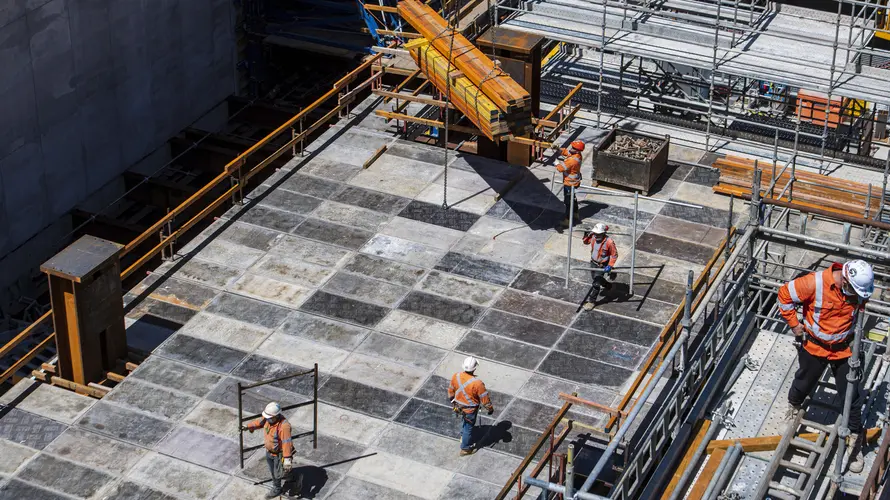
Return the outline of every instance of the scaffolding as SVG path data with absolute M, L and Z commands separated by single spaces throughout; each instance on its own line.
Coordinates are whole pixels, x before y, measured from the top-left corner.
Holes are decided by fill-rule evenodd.
M 876 35 L 888 35 L 879 1 L 839 0 L 833 14 L 768 2 L 674 0 L 665 2 L 622 0 L 538 0 L 525 2 L 499 1 L 496 7 L 504 27 L 535 33 L 576 48 L 564 49 L 547 67 L 542 92 L 555 99 L 580 81 L 588 87 L 577 99 L 595 112 L 598 126 L 609 117 L 635 117 L 704 132 L 705 150 L 715 149 L 722 141 L 743 139 L 757 143 L 775 144 L 785 155 L 817 163 L 821 169 L 826 163 L 857 164 L 879 171 L 886 169 L 886 161 L 870 156 L 876 130 L 886 119 L 879 112 L 890 108 L 890 70 L 882 68 L 890 61 L 890 52 L 870 46 Z M 582 56 L 579 49 L 589 49 L 590 54 Z

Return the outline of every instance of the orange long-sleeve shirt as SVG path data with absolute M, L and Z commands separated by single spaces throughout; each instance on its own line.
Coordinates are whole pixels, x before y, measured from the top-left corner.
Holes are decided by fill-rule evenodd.
M 614 266 L 618 257 L 617 247 L 611 237 L 607 237 L 601 242 L 597 242 L 595 238 L 591 238 L 591 260 L 604 265 Z
M 564 161 L 557 164 L 556 168 L 563 176 L 563 181 L 565 186 L 580 186 L 581 178 L 581 169 L 582 155 L 579 153 L 570 153 L 565 147 L 561 151 L 561 155 L 565 157 Z
M 493 406 L 490 400 L 489 394 L 482 380 L 466 372 L 459 372 L 454 374 L 448 389 L 448 396 L 459 405 L 465 413 L 471 413 L 477 410 L 480 405 L 484 406 L 488 410 L 492 410 Z
M 291 458 L 294 450 L 292 440 L 291 426 L 285 418 L 282 417 L 272 424 L 265 418 L 260 418 L 249 423 L 246 427 L 250 430 L 257 430 L 261 428 L 264 430 L 264 442 L 265 448 L 268 452 L 276 455 L 280 454 L 285 458 Z

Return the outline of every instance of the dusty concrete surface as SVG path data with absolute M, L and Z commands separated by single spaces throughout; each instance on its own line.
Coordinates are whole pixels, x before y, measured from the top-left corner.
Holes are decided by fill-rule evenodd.
M 717 206 L 704 213 L 673 213 L 652 202 L 640 213 L 637 260 L 636 295 L 627 298 L 627 270 L 593 313 L 579 309 L 589 290 L 590 273 L 576 270 L 567 288 L 564 279 L 568 235 L 555 227 L 563 217 L 560 185 L 551 186 L 552 164 L 523 169 L 476 157 L 449 155 L 448 182 L 450 210 L 440 208 L 445 179 L 440 150 L 402 141 L 380 131 L 380 119 L 359 109 L 353 125 L 337 124 L 311 145 L 307 157 L 297 158 L 187 246 L 126 297 L 130 342 L 153 347 L 153 355 L 105 399 L 82 408 L 65 395 L 53 404 L 40 387 L 0 417 L 1 498 L 30 498 L 29 493 L 105 498 L 257 498 L 267 492 L 268 471 L 261 453 L 248 453 L 242 470 L 238 458 L 235 384 L 273 378 L 319 364 L 319 446 L 314 450 L 308 437 L 296 441 L 297 461 L 306 497 L 338 499 L 490 499 L 498 491 L 557 411 L 561 391 L 607 405 L 614 405 L 682 296 L 687 270 L 701 271 L 702 258 L 718 244 L 714 234 L 729 216 Z M 490 390 L 496 412 L 479 420 L 477 432 L 485 448 L 472 457 L 458 457 L 458 423 L 446 398 L 446 384 L 468 354 L 480 358 L 478 373 Z M 628 266 L 633 213 L 617 198 L 592 195 L 580 199 L 586 226 L 601 220 L 611 225 L 621 253 L 618 266 Z M 309 379 L 284 381 L 248 392 L 244 398 L 245 413 L 258 413 L 271 398 L 287 403 L 305 401 L 313 392 Z M 687 179 L 689 167 L 670 169 L 655 196 L 693 201 L 710 187 Z M 570 416 L 583 424 L 601 425 L 603 414 L 576 406 Z M 295 429 L 311 428 L 311 414 L 305 407 L 288 415 Z M 36 471 L 53 460 L 73 463 L 64 477 Z M 572 237 L 574 265 L 587 265 L 580 231 Z M 516 175 L 524 176 L 502 201 L 494 202 L 493 193 Z M 366 171 L 359 166 L 384 143 L 393 146 Z M 247 434 L 247 446 L 258 443 L 259 435 Z

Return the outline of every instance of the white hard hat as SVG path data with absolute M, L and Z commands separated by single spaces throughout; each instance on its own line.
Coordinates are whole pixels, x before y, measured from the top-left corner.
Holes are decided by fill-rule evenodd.
M 478 361 L 474 357 L 470 356 L 463 361 L 462 367 L 465 372 L 474 372 L 478 365 Z
M 843 269 L 843 276 L 852 288 L 856 295 L 863 299 L 869 299 L 874 290 L 874 275 L 872 267 L 863 260 L 853 260 L 844 264 Z
M 592 233 L 597 235 L 601 234 L 605 234 L 608 229 L 608 225 L 607 227 L 604 223 L 598 223 L 592 228 Z
M 273 418 L 277 416 L 281 413 L 281 408 L 278 402 L 269 402 L 262 413 L 263 418 L 269 419 Z

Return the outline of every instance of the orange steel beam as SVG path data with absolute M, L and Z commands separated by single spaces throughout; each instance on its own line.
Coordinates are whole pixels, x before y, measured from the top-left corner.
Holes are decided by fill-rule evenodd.
M 246 163 L 247 158 L 269 145 L 276 138 L 299 122 L 357 78 L 359 74 L 380 60 L 383 54 L 376 54 L 365 61 L 334 84 L 333 88 L 241 154 L 224 167 L 224 171 L 126 245 L 121 252 L 121 256 L 128 254 L 148 239 L 157 235 L 163 227 L 219 185 Z M 127 278 L 167 246 L 221 205 L 263 168 L 282 155 L 286 150 L 302 140 L 340 112 L 346 105 L 357 97 L 359 92 L 373 83 L 379 76 L 373 76 L 341 98 L 337 106 L 300 134 L 296 134 L 286 146 L 279 149 L 243 175 L 241 180 L 228 189 L 225 193 L 163 240 L 121 273 L 121 279 Z M 8 354 L 23 341 L 31 337 L 39 326 L 52 317 L 51 309 L 7 343 L 0 348 L 0 358 Z M 54 333 L 44 339 L 40 344 L 0 375 L 0 384 L 9 379 L 15 372 L 34 358 L 55 337 Z
M 544 120 L 551 120 L 569 101 L 582 87 L 583 83 L 579 82 L 548 114 L 544 117 Z
M 697 422 L 697 430 L 694 439 L 687 449 L 681 462 L 677 468 L 668 486 L 662 494 L 662 498 L 666 499 L 670 498 L 685 470 L 691 466 L 690 462 L 695 452 L 711 425 L 713 421 L 707 420 Z

